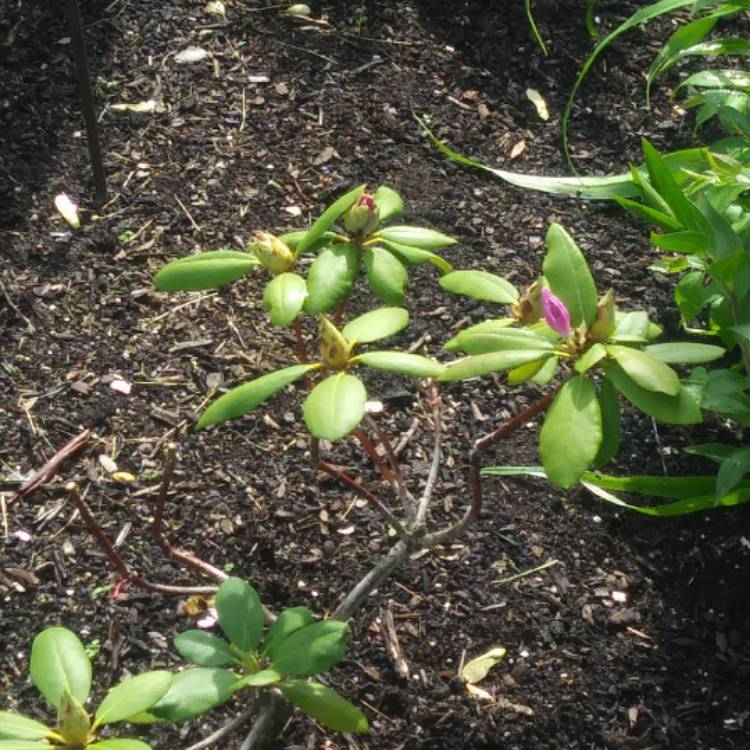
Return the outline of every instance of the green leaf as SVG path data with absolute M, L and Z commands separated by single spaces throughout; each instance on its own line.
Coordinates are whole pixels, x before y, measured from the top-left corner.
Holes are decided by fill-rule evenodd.
M 593 462 L 599 451 L 602 440 L 602 416 L 593 383 L 583 375 L 577 375 L 565 383 L 557 394 L 548 411 L 539 435 L 539 451 L 547 476 L 552 483 L 563 488 L 569 488 L 578 481 L 583 473 Z
M 616 390 L 612 382 L 607 378 L 602 378 L 599 384 L 599 389 L 597 393 L 602 421 L 602 441 L 597 454 L 593 462 L 594 466 L 599 467 L 605 465 L 615 457 L 619 448 L 621 437 L 620 414 L 620 406 Z
M 255 673 L 244 676 L 232 686 L 234 692 L 245 687 L 254 687 L 258 688 L 267 686 L 278 682 L 282 679 L 283 675 L 274 669 L 266 669 Z
M 50 750 L 50 745 L 43 742 L 35 742 L 30 740 L 16 739 L 0 739 L 0 750 L 41 750 Z
M 681 89 L 689 87 L 717 89 L 719 88 L 728 89 L 735 89 L 746 90 L 750 89 L 750 74 L 746 71 L 734 69 L 724 69 L 722 70 L 703 70 L 689 76 L 684 80 L 675 88 L 675 92 Z
M 302 277 L 294 273 L 288 272 L 277 275 L 266 285 L 263 296 L 263 308 L 268 311 L 271 323 L 278 326 L 286 326 L 292 323 L 302 309 L 307 293 L 305 281 Z
M 365 191 L 366 185 L 363 184 L 351 190 L 339 198 L 330 206 L 325 211 L 314 223 L 305 236 L 299 243 L 297 247 L 297 253 L 303 253 L 310 249 L 317 240 L 334 225 L 339 218 L 348 210 Z M 316 312 L 321 312 L 324 310 L 319 310 Z
M 301 364 L 282 369 L 257 378 L 233 389 L 212 403 L 205 411 L 196 425 L 196 430 L 200 430 L 212 425 L 240 417 L 248 413 L 286 386 L 302 377 L 307 373 L 316 368 L 316 364 Z
M 529 26 L 543 54 L 546 56 L 548 55 L 548 50 L 540 33 L 534 18 L 531 7 L 531 0 L 524 0 L 524 5 Z
M 444 372 L 445 366 L 429 358 L 411 353 L 395 351 L 374 351 L 355 356 L 355 361 L 370 367 L 398 373 L 414 377 L 437 378 Z
M 450 148 L 433 134 L 422 119 L 415 115 L 417 121 L 425 134 L 440 152 L 457 163 L 487 172 L 516 187 L 554 194 L 594 200 L 608 200 L 618 195 L 627 196 L 640 196 L 640 190 L 633 182 L 630 173 L 605 176 L 585 176 L 565 177 L 521 174 L 491 167 L 462 155 Z M 699 149 L 691 149 L 691 153 L 695 156 L 699 153 Z
M 98 741 L 92 744 L 87 745 L 87 750 L 152 750 L 151 746 L 144 742 L 139 740 L 126 738 L 113 738 Z
M 310 315 L 317 315 L 331 310 L 348 295 L 356 278 L 358 269 L 358 258 L 356 249 L 349 244 L 324 247 L 308 270 L 307 279 L 307 288 L 308 296 L 302 308 Z
M 484 271 L 466 270 L 460 270 L 447 273 L 439 279 L 439 284 L 446 290 L 452 293 L 467 296 L 474 299 L 489 301 L 501 304 L 510 304 L 518 300 L 518 291 L 510 282 L 499 276 Z
M 627 508 L 652 517 L 673 517 L 718 507 L 733 507 L 750 501 L 750 481 L 744 482 L 733 492 L 717 501 L 714 492 L 715 476 L 683 477 L 635 476 L 618 477 L 590 472 L 585 472 L 581 479 L 581 484 L 598 497 L 617 506 Z M 609 493 L 608 489 L 642 493 L 662 497 L 686 498 L 660 506 L 650 507 L 632 505 Z M 505 476 L 528 476 L 545 477 L 545 471 L 540 467 L 499 466 L 482 469 L 482 474 Z
M 597 343 L 592 346 L 581 356 L 574 362 L 574 367 L 576 371 L 582 374 L 598 364 L 607 355 L 607 350 L 605 346 L 599 343 Z
M 300 244 L 307 234 L 307 230 L 297 230 L 278 236 L 284 243 L 298 255 Z M 314 242 L 306 248 L 306 252 L 316 252 L 327 245 L 337 238 L 336 232 L 325 232 Z
M 373 247 L 365 249 L 364 260 L 369 284 L 374 294 L 388 304 L 401 304 L 404 300 L 404 289 L 408 280 L 408 274 L 401 261 L 386 249 L 379 247 Z
M 283 610 L 279 615 L 271 628 L 267 637 L 263 653 L 269 658 L 274 658 L 279 645 L 283 641 L 296 631 L 308 625 L 312 622 L 312 613 L 307 607 L 300 606 Z
M 196 717 L 217 706 L 224 704 L 232 697 L 237 677 L 233 672 L 219 668 L 198 667 L 187 669 L 174 675 L 170 687 L 160 700 L 148 710 L 128 718 L 129 722 L 137 724 L 148 724 L 164 722 L 180 723 Z
M 577 76 L 563 112 L 562 121 L 563 147 L 568 163 L 571 164 L 568 133 L 569 121 L 577 94 L 584 79 L 602 52 L 616 39 L 628 30 L 659 16 L 693 4 L 695 0 L 660 0 L 641 8 L 634 13 L 596 45 L 593 51 L 585 61 Z
M 378 207 L 378 215 L 381 222 L 400 216 L 403 212 L 404 206 L 401 196 L 394 190 L 386 186 L 380 186 L 377 190 L 373 197 L 375 202 Z
M 652 345 L 644 347 L 643 351 L 649 355 L 663 362 L 681 364 L 700 364 L 714 361 L 722 357 L 727 352 L 724 348 L 719 346 L 697 343 L 677 342 Z
M 460 672 L 461 679 L 470 684 L 475 684 L 483 680 L 494 666 L 504 659 L 507 652 L 504 647 L 494 647 L 464 664 Z
M 51 627 L 44 630 L 35 637 L 32 646 L 30 665 L 31 678 L 38 690 L 54 708 L 58 708 L 66 687 L 79 703 L 84 704 L 90 692 L 92 673 L 90 661 L 81 642 L 74 633 L 64 627 Z
M 442 257 L 428 250 L 423 249 L 400 244 L 389 241 L 383 240 L 382 244 L 387 249 L 402 262 L 405 266 L 418 265 L 426 262 L 430 262 L 437 266 L 444 274 L 453 270 L 452 265 Z
M 555 349 L 553 344 L 544 338 L 527 329 L 512 328 L 480 329 L 476 326 L 461 332 L 443 347 L 448 351 L 463 351 L 469 354 L 482 354 L 491 352 L 512 350 L 517 351 L 528 349 L 533 350 L 547 350 L 551 352 Z
M 254 255 L 239 251 L 219 250 L 196 254 L 170 262 L 159 271 L 154 278 L 154 284 L 160 291 L 198 291 L 215 288 L 228 284 L 246 275 L 258 262 Z
M 704 293 L 704 274 L 700 270 L 686 274 L 678 283 L 675 289 L 675 301 L 685 321 L 689 321 L 695 317 L 701 310 L 705 304 Z
M 654 225 L 665 231 L 676 233 L 683 227 L 682 223 L 669 214 L 639 202 L 626 198 L 615 196 L 614 200 L 623 208 L 638 217 L 650 224 Z
M 330 376 L 318 384 L 306 398 L 303 409 L 304 418 L 308 429 L 313 436 L 333 441 L 344 437 L 357 427 L 363 417 L 367 395 L 365 387 L 357 377 L 341 372 Z
M 513 369 L 521 365 L 538 360 L 545 360 L 553 354 L 549 351 L 539 350 L 518 350 L 514 351 L 502 351 L 467 357 L 448 366 L 438 380 L 442 382 L 450 382 L 482 376 L 490 373 Z
M 559 363 L 559 359 L 556 355 L 545 360 L 538 372 L 531 377 L 531 381 L 540 386 L 543 386 L 552 381 L 557 371 Z
M 453 238 L 434 230 L 421 227 L 399 225 L 384 228 L 378 231 L 377 236 L 385 240 L 399 244 L 429 250 L 433 250 L 451 246 L 457 244 L 457 240 Z
M 649 320 L 647 314 L 643 311 L 639 310 L 626 313 L 617 319 L 616 327 L 611 338 L 613 340 L 626 338 L 645 341 L 648 337 Z
M 746 447 L 737 449 L 720 464 L 716 484 L 716 497 L 719 499 L 731 493 L 739 484 L 750 469 L 750 448 Z
M 707 443 L 703 444 L 697 444 L 685 447 L 684 452 L 691 454 L 705 457 L 716 462 L 720 463 L 731 455 L 737 449 L 733 446 L 720 443 Z
M 178 634 L 174 640 L 174 646 L 178 653 L 186 659 L 202 666 L 221 666 L 233 662 L 236 658 L 225 641 L 212 634 L 202 630 L 193 629 Z
M 58 708 L 57 717 L 58 733 L 62 738 L 66 746 L 75 747 L 85 744 L 92 727 L 90 717 L 81 703 L 72 695 L 67 687 L 64 691 Z
M 676 396 L 670 396 L 642 388 L 636 383 L 617 364 L 611 363 L 607 367 L 606 374 L 621 394 L 638 409 L 660 421 L 673 424 L 695 424 L 702 421 L 702 416 L 698 404 L 686 388 L 682 387 Z
M 122 681 L 108 692 L 96 711 L 94 726 L 110 724 L 128 719 L 129 717 L 151 708 L 165 695 L 171 684 L 173 677 L 171 673 L 165 670 L 158 670 L 144 673 Z
M 651 356 L 643 351 L 623 346 L 608 345 L 607 352 L 637 385 L 649 391 L 655 391 L 672 396 L 677 396 L 681 389 L 680 381 L 675 371 L 664 362 Z
M 263 625 L 263 612 L 260 599 L 255 589 L 245 581 L 236 577 L 231 577 L 222 583 L 217 592 L 215 599 L 215 606 L 217 611 L 219 625 L 231 643 L 243 652 L 247 652 L 257 649 L 262 637 Z
M 706 254 L 706 248 L 707 238 L 705 234 L 699 232 L 683 231 L 679 231 L 666 234 L 658 234 L 652 233 L 650 239 L 653 244 L 663 250 L 676 253 L 693 254 L 702 256 Z M 689 267 L 686 259 L 680 259 L 679 263 L 684 261 L 685 267 Z
M 489 333 L 501 332 L 515 325 L 517 321 L 515 318 L 501 318 L 497 319 L 488 319 L 465 329 L 448 341 L 442 348 L 447 351 L 460 351 L 461 347 L 459 342 L 462 336 L 470 334 Z
M 8 711 L 0 711 L 0 739 L 8 739 L 33 740 L 42 739 L 49 736 L 52 730 L 40 722 L 19 714 Z
M 409 314 L 406 309 L 398 307 L 387 307 L 373 310 L 357 317 L 348 323 L 342 330 L 342 334 L 348 342 L 369 343 L 387 338 L 394 335 L 404 329 L 409 324 Z
M 571 324 L 575 328 L 585 321 L 588 326 L 592 324 L 596 316 L 597 294 L 594 282 L 584 256 L 572 238 L 561 225 L 552 222 L 547 233 L 547 253 L 543 263 L 543 272 L 551 291 L 564 302 L 571 316 Z
M 297 676 L 309 676 L 325 672 L 340 661 L 346 653 L 346 640 L 349 626 L 344 622 L 332 619 L 327 619 L 296 630 L 277 645 L 275 655 L 269 667 L 284 675 Z
M 316 719 L 328 728 L 334 731 L 353 733 L 363 733 L 368 731 L 369 727 L 368 721 L 361 711 L 333 690 L 317 682 L 301 680 L 289 680 L 279 684 L 279 689 L 290 702 L 298 706 L 303 712 Z

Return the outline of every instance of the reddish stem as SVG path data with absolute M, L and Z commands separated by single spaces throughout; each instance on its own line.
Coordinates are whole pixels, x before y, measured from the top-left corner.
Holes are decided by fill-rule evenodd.
M 91 433 L 87 428 L 67 443 L 52 456 L 30 479 L 26 481 L 16 493 L 13 499 L 22 499 L 31 495 L 40 487 L 54 477 L 59 471 L 64 461 L 76 454 L 88 441 Z
M 120 573 L 124 580 L 150 592 L 165 595 L 178 596 L 215 593 L 217 587 L 185 587 L 156 583 L 147 580 L 131 569 L 117 551 L 112 543 L 96 520 L 85 502 L 81 497 L 75 484 L 70 483 L 67 488 L 72 495 L 81 516 L 89 531 L 97 541 L 111 563 Z M 118 589 L 122 587 L 122 583 L 118 583 Z
M 163 534 L 163 515 L 168 492 L 174 472 L 176 460 L 176 448 L 175 444 L 168 444 L 166 451 L 165 462 L 159 494 L 157 499 L 154 517 L 151 527 L 151 531 L 155 540 L 166 554 L 182 564 L 190 567 L 216 580 L 223 581 L 229 577 L 226 573 L 188 551 L 172 546 Z
M 386 481 L 392 484 L 397 484 L 397 479 L 382 459 L 367 435 L 362 428 L 356 428 L 353 433 L 355 437 L 359 440 L 367 454 L 384 477 Z

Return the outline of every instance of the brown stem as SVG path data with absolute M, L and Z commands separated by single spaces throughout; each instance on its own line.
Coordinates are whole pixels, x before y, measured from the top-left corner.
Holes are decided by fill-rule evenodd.
M 200 587 L 186 587 L 155 583 L 147 580 L 131 569 L 117 551 L 112 543 L 96 520 L 80 494 L 77 487 L 73 482 L 65 486 L 72 496 L 79 512 L 90 533 L 97 541 L 111 563 L 120 573 L 125 580 L 145 590 L 155 593 L 181 596 L 199 594 L 213 594 L 218 589 L 214 586 Z
M 350 476 L 344 471 L 326 461 L 320 461 L 317 468 L 335 478 L 343 484 L 353 490 L 367 501 L 376 509 L 384 515 L 400 536 L 405 536 L 406 532 L 401 523 L 391 511 L 370 491 Z
M 63 463 L 78 452 L 88 441 L 91 433 L 89 429 L 85 429 L 78 435 L 73 438 L 60 449 L 28 480 L 24 483 L 16 493 L 13 499 L 22 499 L 31 495 L 40 487 L 54 477 L 59 471 Z
M 386 480 L 391 484 L 395 485 L 397 481 L 394 475 L 382 459 L 367 435 L 362 429 L 358 427 L 354 430 L 353 435 L 359 440 L 367 454 Z
M 166 554 L 182 564 L 190 567 L 218 581 L 223 581 L 229 577 L 226 573 L 188 551 L 172 546 L 163 534 L 163 521 L 164 509 L 170 484 L 174 474 L 176 459 L 176 446 L 171 443 L 166 446 L 163 474 L 151 529 L 152 534 L 155 540 Z
M 299 320 L 295 320 L 292 327 L 295 335 L 296 351 L 300 363 L 304 363 L 308 362 L 307 352 Z
M 547 409 L 553 400 L 560 386 L 558 385 L 531 405 L 492 432 L 485 435 L 475 441 L 470 457 L 470 464 L 469 481 L 471 489 L 471 503 L 464 515 L 458 522 L 447 528 L 424 537 L 424 545 L 430 547 L 446 542 L 450 539 L 460 535 L 478 516 L 482 510 L 483 497 L 481 483 L 481 456 L 494 444 L 510 435 L 517 429 Z
M 407 493 L 407 490 L 400 464 L 389 439 L 386 433 L 381 428 L 377 421 L 371 417 L 367 415 L 367 421 L 377 436 L 384 448 L 399 490 L 399 496 L 402 502 Z

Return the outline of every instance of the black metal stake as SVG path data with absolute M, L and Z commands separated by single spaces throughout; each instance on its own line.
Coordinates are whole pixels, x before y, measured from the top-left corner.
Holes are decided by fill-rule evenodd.
M 99 207 L 107 201 L 107 186 L 95 107 L 90 81 L 85 43 L 80 12 L 77 0 L 67 0 L 67 8 L 73 51 L 77 68 L 81 104 L 86 127 L 91 163 L 94 178 L 97 203 Z

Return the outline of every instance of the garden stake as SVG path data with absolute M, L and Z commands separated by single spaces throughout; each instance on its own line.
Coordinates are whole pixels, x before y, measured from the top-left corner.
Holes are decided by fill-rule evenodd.
M 107 202 L 107 188 L 95 106 L 90 81 L 84 36 L 78 0 L 67 0 L 67 10 L 71 36 L 73 52 L 76 64 L 82 110 L 86 128 L 92 170 L 95 184 L 96 202 L 99 207 Z

